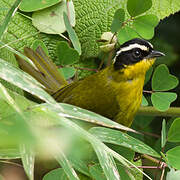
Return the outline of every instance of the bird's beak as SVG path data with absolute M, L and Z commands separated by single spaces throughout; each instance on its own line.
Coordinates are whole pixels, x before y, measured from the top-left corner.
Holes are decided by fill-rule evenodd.
M 151 52 L 147 57 L 148 59 L 158 57 L 165 56 L 165 54 L 159 51 L 152 50 Z

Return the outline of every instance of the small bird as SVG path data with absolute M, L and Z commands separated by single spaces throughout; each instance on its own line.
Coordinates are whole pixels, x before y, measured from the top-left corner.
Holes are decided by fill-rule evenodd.
M 156 57 L 164 56 L 164 54 L 158 51 L 155 51 L 151 43 L 147 41 L 142 39 L 137 38 L 128 41 L 121 45 L 117 51 L 114 59 L 112 65 L 111 65 L 96 73 L 76 82 L 71 83 L 67 85 L 63 79 L 59 77 L 57 69 L 53 63 L 45 54 L 41 48 L 37 48 L 36 52 L 29 48 L 25 48 L 25 55 L 29 57 L 33 62 L 37 69 L 31 66 L 16 54 L 16 58 L 21 68 L 30 74 L 45 86 L 47 91 L 59 102 L 71 104 L 94 112 L 104 116 L 126 126 L 131 126 L 133 119 L 141 104 L 142 98 L 142 94 L 146 71 L 152 66 L 155 61 Z M 51 69 L 49 64 L 54 67 Z M 43 65 L 44 63 L 46 67 Z

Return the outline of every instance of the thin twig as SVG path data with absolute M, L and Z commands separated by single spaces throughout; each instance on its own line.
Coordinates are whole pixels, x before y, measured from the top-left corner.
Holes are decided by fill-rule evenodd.
M 140 131 L 142 134 L 151 136 L 156 138 L 160 138 L 161 136 L 160 135 L 148 132 Z
M 162 166 L 162 172 L 160 180 L 163 180 L 165 172 L 165 168 L 166 167 Z
M 153 92 L 154 91 L 143 90 L 144 93 L 148 93 L 152 94 Z
M 162 163 L 164 167 L 168 167 L 166 166 L 168 165 L 160 160 L 156 159 L 155 158 L 150 156 L 146 154 L 143 154 L 142 157 L 151 161 L 159 165 L 157 166 L 160 167 L 161 167 Z

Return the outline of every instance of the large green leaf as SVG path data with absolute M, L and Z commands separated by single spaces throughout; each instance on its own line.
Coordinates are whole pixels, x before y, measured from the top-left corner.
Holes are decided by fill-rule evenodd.
M 66 31 L 66 29 L 63 18 L 63 12 L 67 12 L 67 9 L 66 0 L 62 0 L 62 2 L 57 4 L 53 6 L 39 11 L 35 11 L 32 16 L 33 20 L 32 21 L 34 26 L 42 32 L 44 32 L 50 34 L 60 34 Z M 69 1 L 69 7 L 70 17 L 70 21 L 72 26 L 75 26 L 75 17 L 74 6 L 72 1 Z
M 0 78 L 5 80 L 32 94 L 40 98 L 41 99 L 50 103 L 55 103 L 55 100 L 46 92 L 42 89 L 43 86 L 32 77 L 28 74 L 20 70 L 9 63 L 1 59 L 0 60 Z
M 75 0 L 72 2 L 74 2 L 76 13 L 76 24 L 75 29 L 78 36 L 80 40 L 82 48 L 82 57 L 86 57 L 97 56 L 99 49 L 97 41 L 102 36 L 103 32 L 107 32 L 111 30 L 110 29 L 114 14 L 117 9 L 122 8 L 126 8 L 126 6 L 127 0 L 110 0 L 106 1 L 102 0 Z M 180 10 L 180 1 L 178 0 L 160 0 L 162 1 L 153 0 L 152 3 L 152 8 L 145 14 L 154 14 L 160 19 L 162 19 Z
M 6 116 L 1 116 L 0 131 L 0 135 L 2 139 L 1 138 L 0 145 L 1 145 L 6 148 L 6 146 L 15 147 L 20 143 L 25 142 L 28 144 L 31 144 L 35 140 L 33 135 L 30 129 L 30 125 L 27 123 L 27 119 L 26 118 L 23 114 L 20 108 L 19 108 L 14 100 L 9 94 L 4 86 L 0 83 L 0 98 L 1 102 L 3 100 L 13 109 L 14 113 L 9 115 L 10 114 L 6 114 Z
M 150 154 L 148 155 L 159 157 L 159 154 L 150 147 L 145 144 L 139 140 L 132 137 L 127 134 L 123 133 L 124 132 L 109 129 L 105 128 L 97 127 L 93 128 L 91 128 L 90 131 L 93 135 L 97 136 L 101 141 L 108 143 L 110 143 L 126 147 L 131 149 L 137 152 L 144 154 Z
M 22 0 L 22 2 L 20 6 L 20 10 L 27 12 L 35 11 L 43 9 L 51 6 L 58 3 L 59 2 L 63 1 L 61 0 L 45 0 L 47 1 L 39 0 L 27 0 L 29 1 L 25 0 Z
M 16 0 L 7 0 L 9 1 L 4 0 L 0 0 L 0 10 L 1 8 L 0 15 L 0 20 L 2 23 L 6 16 L 6 23 L 8 24 L 8 28 L 6 32 L 3 35 L 0 47 L 0 58 L 2 58 L 16 65 L 17 67 L 17 65 L 16 61 L 12 52 L 7 49 L 4 45 L 4 43 L 10 44 L 12 48 L 13 47 L 15 48 L 19 51 L 21 51 L 25 45 L 28 46 L 30 46 L 35 39 L 38 38 L 37 35 L 37 31 L 32 25 L 31 20 L 28 19 L 24 17 L 18 13 L 16 13 L 12 19 L 8 18 L 8 11 L 11 7 L 15 1 Z M 15 86 L 6 82 L 2 81 L 4 85 L 10 89 L 19 93 L 23 94 L 22 90 L 21 90 Z

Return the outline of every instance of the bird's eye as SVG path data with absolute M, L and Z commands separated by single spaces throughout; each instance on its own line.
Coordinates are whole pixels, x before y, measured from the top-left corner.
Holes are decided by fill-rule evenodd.
M 134 59 L 135 58 L 140 58 L 141 56 L 141 51 L 139 49 L 135 49 L 133 52 Z

